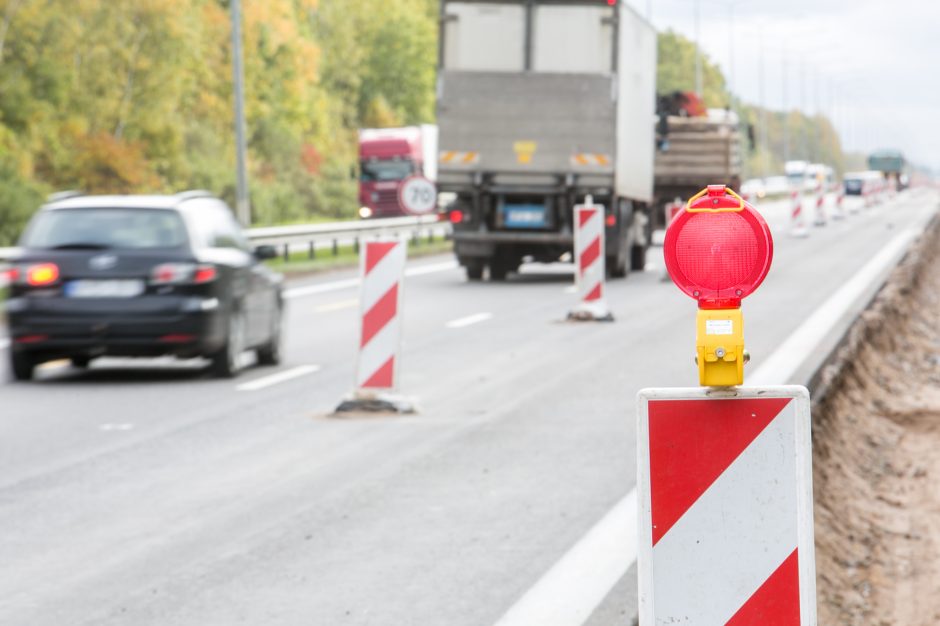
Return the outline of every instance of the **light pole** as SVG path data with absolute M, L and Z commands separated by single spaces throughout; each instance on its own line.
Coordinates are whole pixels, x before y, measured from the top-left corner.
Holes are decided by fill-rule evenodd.
M 251 222 L 251 214 L 248 190 L 246 155 L 246 132 L 244 98 L 244 75 L 242 53 L 241 20 L 240 0 L 231 0 L 233 75 L 235 107 L 236 154 L 237 166 L 236 209 L 237 218 L 242 225 L 248 227 Z
M 697 95 L 704 100 L 702 80 L 701 54 L 700 37 L 700 0 L 694 0 L 695 40 L 695 90 Z

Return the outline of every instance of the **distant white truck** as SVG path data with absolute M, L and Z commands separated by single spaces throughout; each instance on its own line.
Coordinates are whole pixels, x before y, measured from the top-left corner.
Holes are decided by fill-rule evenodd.
M 654 124 L 657 39 L 655 29 L 624 2 L 593 0 L 441 0 L 437 116 L 440 131 L 439 192 L 456 194 L 447 210 L 454 229 L 455 252 L 469 279 L 481 279 L 487 267 L 491 280 L 502 280 L 527 257 L 540 262 L 552 262 L 573 251 L 573 207 L 589 195 L 605 208 L 605 242 L 608 272 L 623 277 L 630 268 L 643 269 L 650 238 L 649 216 L 653 193 Z

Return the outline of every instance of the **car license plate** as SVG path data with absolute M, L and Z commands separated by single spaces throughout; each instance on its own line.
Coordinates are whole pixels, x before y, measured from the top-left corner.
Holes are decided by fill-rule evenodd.
M 510 205 L 505 207 L 505 214 L 504 223 L 506 227 L 513 228 L 544 228 L 546 225 L 545 211 L 544 206 L 532 204 L 533 205 L 518 205 L 514 206 Z
M 144 290 L 144 284 L 142 280 L 136 279 L 116 279 L 114 280 L 74 280 L 66 284 L 65 293 L 68 297 L 77 298 L 128 298 L 137 296 L 142 294 Z

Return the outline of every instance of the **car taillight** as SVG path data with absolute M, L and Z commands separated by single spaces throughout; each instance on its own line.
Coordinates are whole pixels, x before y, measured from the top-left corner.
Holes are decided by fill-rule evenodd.
M 607 227 L 612 227 L 616 225 L 616 215 L 614 214 L 608 214 L 605 219 L 605 223 Z
M 217 269 L 211 265 L 198 265 L 190 263 L 166 263 L 157 266 L 152 269 L 150 283 L 154 285 L 204 284 L 214 280 L 217 276 Z
M 10 268 L 4 272 L 4 274 L 5 282 L 10 284 L 15 283 L 18 281 L 20 273 L 17 268 Z M 0 281 L 0 283 L 4 282 L 4 281 Z
M 458 210 L 452 210 L 449 214 L 449 219 L 452 224 L 458 224 L 462 223 L 464 219 L 464 215 L 462 211 Z
M 51 285 L 57 282 L 60 275 L 59 267 L 53 263 L 42 263 L 27 266 L 25 270 L 25 282 L 30 286 L 46 286 Z M 14 270 L 18 279 L 20 275 L 19 270 Z
M 198 266 L 193 275 L 193 282 L 196 284 L 204 284 L 215 280 L 217 276 L 217 271 L 215 267 L 210 265 L 206 265 L 204 266 Z

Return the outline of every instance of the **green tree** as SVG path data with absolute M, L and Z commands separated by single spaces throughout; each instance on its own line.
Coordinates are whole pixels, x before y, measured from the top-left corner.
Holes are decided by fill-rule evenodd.
M 670 29 L 658 35 L 658 54 L 657 93 L 666 94 L 678 91 L 695 91 L 695 62 L 696 48 L 695 43 Z M 707 107 L 718 108 L 730 106 L 730 96 L 727 90 L 725 78 L 719 68 L 702 52 L 701 66 L 702 71 L 703 98 Z

